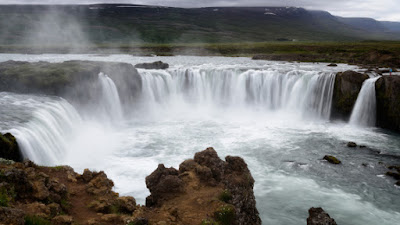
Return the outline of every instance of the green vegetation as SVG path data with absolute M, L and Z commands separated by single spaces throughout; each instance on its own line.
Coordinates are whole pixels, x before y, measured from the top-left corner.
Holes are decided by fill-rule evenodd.
M 225 205 L 221 207 L 214 213 L 215 220 L 218 222 L 219 225 L 228 225 L 232 224 L 235 218 L 235 208 L 231 205 Z
M 226 189 L 224 190 L 223 190 L 219 196 L 219 200 L 223 201 L 223 202 L 227 203 L 232 199 L 232 195 L 230 191 Z
M 10 202 L 12 202 L 16 196 L 16 194 L 13 187 L 9 188 L 9 189 L 3 186 L 3 187 L 0 188 L 0 206 L 4 207 L 8 207 Z
M 47 220 L 37 216 L 26 216 L 25 219 L 25 225 L 51 225 L 51 222 Z

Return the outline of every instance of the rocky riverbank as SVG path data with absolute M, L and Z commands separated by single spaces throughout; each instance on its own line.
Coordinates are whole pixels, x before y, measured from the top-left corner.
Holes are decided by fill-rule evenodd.
M 75 173 L 73 169 L 67 166 L 47 167 L 39 166 L 29 161 L 22 163 L 4 160 L 0 164 L 0 224 L 128 224 L 132 225 L 147 224 L 221 224 L 261 224 L 256 206 L 253 192 L 254 180 L 244 160 L 239 157 L 226 156 L 225 161 L 220 159 L 214 149 L 209 148 L 201 152 L 196 153 L 194 159 L 187 160 L 179 166 L 179 170 L 172 168 L 165 168 L 162 164 L 150 175 L 146 179 L 146 184 L 152 194 L 146 200 L 146 206 L 137 205 L 134 197 L 122 197 L 112 191 L 114 185 L 104 172 L 93 172 L 86 169 L 82 175 Z

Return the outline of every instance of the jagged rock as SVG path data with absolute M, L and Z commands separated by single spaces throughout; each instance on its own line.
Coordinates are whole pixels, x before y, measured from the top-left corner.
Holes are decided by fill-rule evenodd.
M 354 105 L 356 101 L 361 88 L 364 81 L 370 77 L 365 74 L 358 73 L 353 71 L 345 71 L 347 72 L 339 73 L 336 75 L 333 94 L 332 105 L 332 117 L 335 118 L 348 119 L 350 116 Z
M 29 213 L 29 214 L 36 215 L 40 217 L 45 218 L 50 217 L 51 213 L 51 211 L 49 207 L 42 203 L 38 202 L 34 202 L 29 204 L 28 205 L 27 203 L 26 208 Z
M 4 135 L 0 133 L 0 158 L 6 159 L 8 160 L 12 160 L 16 162 L 20 162 L 24 159 L 22 155 L 15 137 L 12 134 L 8 133 L 4 134 Z
M 6 224 L 19 225 L 23 225 L 25 224 L 25 220 L 24 219 L 25 213 L 21 210 L 12 208 L 4 207 L 0 207 L 0 224 Z
M 354 142 L 348 142 L 347 145 L 347 147 L 353 148 L 357 147 L 357 144 Z
M 328 161 L 329 163 L 334 164 L 341 164 L 341 161 L 336 158 L 336 157 L 328 155 L 325 155 L 323 159 Z
M 57 216 L 52 219 L 52 224 L 59 225 L 69 225 L 73 223 L 73 218 L 71 216 L 63 215 L 59 215 L 61 216 Z
M 94 176 L 93 173 L 94 172 L 92 172 L 88 169 L 84 169 L 84 171 L 81 177 L 82 177 L 82 179 L 86 182 L 90 182 L 90 181 L 93 177 Z
M 261 224 L 258 211 L 256 207 L 256 202 L 253 190 L 254 184 L 254 179 L 251 174 L 246 164 L 242 158 L 238 157 L 227 156 L 225 159 L 226 162 L 225 167 L 225 172 L 224 177 L 222 181 L 225 185 L 227 190 L 229 190 L 232 195 L 231 203 L 235 206 L 236 212 L 236 218 L 237 224 Z
M 307 225 L 337 225 L 334 219 L 330 218 L 329 214 L 328 214 L 321 208 L 310 208 L 309 211 L 309 216 L 307 219 Z
M 375 84 L 376 92 L 376 106 L 377 110 L 376 121 L 377 126 L 384 128 L 391 129 L 396 131 L 400 131 L 400 76 L 383 76 L 377 80 Z
M 224 172 L 224 161 L 221 160 L 218 155 L 216 151 L 212 148 L 207 148 L 206 150 L 196 153 L 194 157 L 194 161 L 200 165 L 207 167 L 211 170 L 212 174 L 212 178 L 210 179 L 209 183 L 216 183 L 220 181 L 222 176 Z
M 159 164 L 158 168 L 150 175 L 146 177 L 146 185 L 149 190 L 151 194 L 150 196 L 146 198 L 146 206 L 152 206 L 161 203 L 163 199 L 167 199 L 169 194 L 178 193 L 183 191 L 183 184 L 182 180 L 178 176 L 178 170 L 171 168 L 165 168 L 164 164 Z
M 119 205 L 119 210 L 125 213 L 132 213 L 136 208 L 136 201 L 133 197 L 129 196 L 125 196 L 127 197 L 120 197 L 117 199 L 118 207 Z
M 170 66 L 166 63 L 161 62 L 163 61 L 155 61 L 157 62 L 149 63 L 145 63 L 137 64 L 136 63 L 135 68 L 152 69 L 168 69 L 169 67 Z
M 101 172 L 94 174 L 94 176 L 87 185 L 86 191 L 89 193 L 96 195 L 104 195 L 109 194 L 112 192 L 112 188 L 114 185 L 113 181 L 107 178 L 107 176 L 102 170 Z
M 39 200 L 43 201 L 47 199 L 50 195 L 49 191 L 44 182 L 40 180 L 38 180 L 33 182 L 33 187 L 34 193 L 33 197 Z

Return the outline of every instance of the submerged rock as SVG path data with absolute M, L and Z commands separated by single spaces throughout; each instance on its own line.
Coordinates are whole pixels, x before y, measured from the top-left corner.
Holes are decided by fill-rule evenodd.
M 157 62 L 149 63 L 145 63 L 137 64 L 136 63 L 135 68 L 150 69 L 167 69 L 169 68 L 169 64 L 165 63 L 164 63 L 161 61 L 155 61 Z
M 333 94 L 332 105 L 332 117 L 335 118 L 345 119 L 349 119 L 354 105 L 356 101 L 361 88 L 364 81 L 370 77 L 368 75 L 359 73 L 354 71 L 347 71 L 345 72 L 341 72 L 336 75 Z
M 337 225 L 337 224 L 334 219 L 333 219 L 321 208 L 310 208 L 309 211 L 309 216 L 307 219 L 307 225 Z
M 376 122 L 377 126 L 384 128 L 391 129 L 400 132 L 400 76 L 383 76 L 377 80 L 375 84 L 376 92 L 376 103 L 377 113 Z
M 326 66 L 331 67 L 337 67 L 338 65 L 334 63 L 330 63 L 332 64 L 329 64 Z
M 334 164 L 341 164 L 341 161 L 336 158 L 336 157 L 329 155 L 325 155 L 323 159 L 328 161 L 329 163 Z
M 23 159 L 23 157 L 20 150 L 16 139 L 12 134 L 8 133 L 4 134 L 4 135 L 0 133 L 0 158 L 11 160 L 17 162 L 21 162 Z

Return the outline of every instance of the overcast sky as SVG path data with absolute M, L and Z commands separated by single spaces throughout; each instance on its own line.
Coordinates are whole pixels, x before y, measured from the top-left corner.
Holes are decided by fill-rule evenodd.
M 325 10 L 330 12 L 335 15 L 347 17 L 371 17 L 379 20 L 400 21 L 400 0 L 0 0 L 0 4 L 80 4 L 103 3 L 126 3 L 152 5 L 158 5 L 180 7 L 191 7 L 224 6 L 292 6 L 303 7 L 309 9 Z

